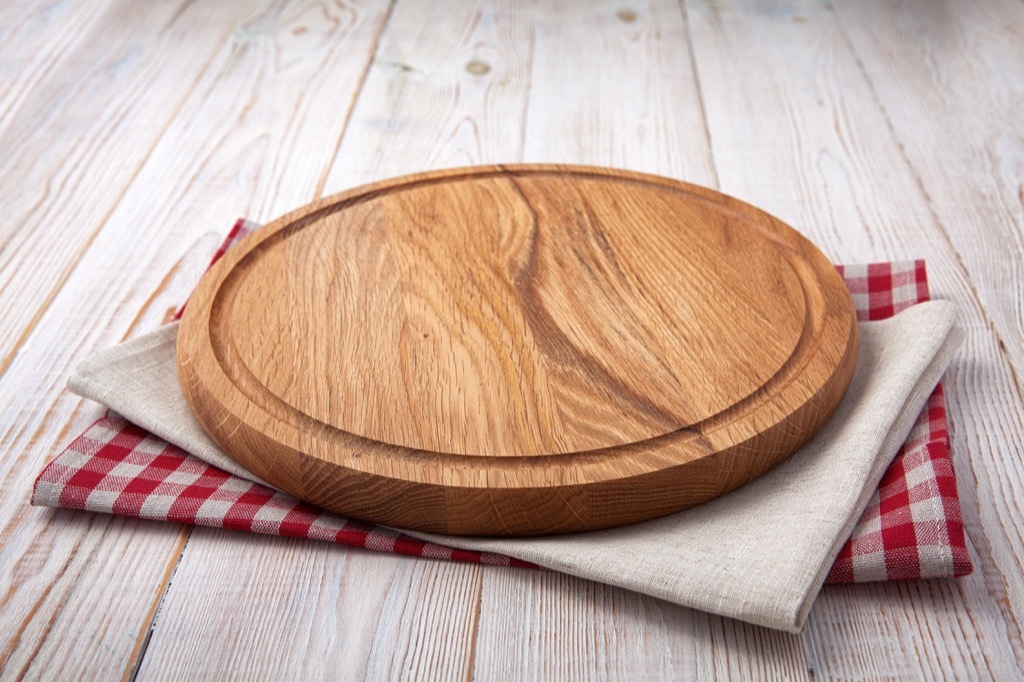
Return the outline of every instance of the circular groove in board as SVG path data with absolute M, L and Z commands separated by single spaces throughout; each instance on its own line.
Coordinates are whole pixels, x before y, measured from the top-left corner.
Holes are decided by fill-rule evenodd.
M 190 407 L 209 434 L 242 465 L 289 494 L 344 514 L 393 526 L 453 534 L 512 535 L 560 533 L 616 526 L 665 515 L 719 496 L 767 471 L 811 437 L 836 408 L 852 376 L 857 348 L 857 325 L 850 297 L 834 268 L 808 240 L 766 213 L 722 194 L 665 178 L 615 170 L 571 166 L 521 165 L 468 168 L 408 176 L 350 190 L 295 211 L 266 226 L 227 253 L 204 278 L 186 309 L 178 340 L 178 373 Z

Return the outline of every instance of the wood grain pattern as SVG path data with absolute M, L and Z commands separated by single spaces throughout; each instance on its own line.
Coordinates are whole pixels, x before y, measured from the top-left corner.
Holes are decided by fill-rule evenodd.
M 0 480 L 0 677 L 108 679 L 139 670 L 138 679 L 196 679 L 222 670 L 243 677 L 398 677 L 406 670 L 427 671 L 448 650 L 453 663 L 436 674 L 460 678 L 828 679 L 1019 678 L 1024 667 L 1022 628 L 1021 394 L 1022 150 L 1018 112 L 1024 87 L 1024 5 L 1017 0 L 846 3 L 676 2 L 669 0 L 414 2 L 132 3 L 0 3 L 0 139 L 5 149 L 0 220 Z M 977 571 L 966 580 L 826 588 L 800 637 L 776 633 L 559 575 L 418 561 L 376 553 L 197 530 L 182 553 L 180 529 L 32 509 L 24 504 L 37 466 L 97 414 L 61 389 L 70 367 L 86 353 L 158 323 L 191 285 L 203 258 L 180 262 L 189 245 L 243 213 L 264 220 L 326 193 L 408 171 L 523 160 L 618 166 L 677 177 L 727 191 L 765 208 L 812 238 L 836 262 L 925 256 L 935 295 L 959 302 L 969 337 L 947 383 L 958 476 Z
M 276 210 L 309 200 L 333 150 L 283 157 L 260 151 L 260 144 L 284 148 L 277 140 L 310 132 L 295 119 L 336 105 L 338 93 L 353 94 L 364 66 L 347 58 L 347 49 L 366 55 L 386 14 L 387 2 L 317 11 L 317 4 L 270 7 L 254 2 L 213 18 L 204 11 L 178 13 L 174 30 L 191 37 L 188 50 L 167 49 L 166 20 L 178 7 L 155 8 L 141 21 L 133 5 L 109 10 L 123 25 L 99 24 L 107 43 L 95 37 L 65 59 L 79 69 L 52 74 L 14 118 L 19 130 L 59 88 L 78 78 L 94 85 L 68 89 L 52 115 L 61 134 L 81 130 L 82 148 L 51 140 L 49 154 L 31 154 L 46 134 L 32 135 L 14 155 L 36 165 L 12 164 L 51 188 L 42 194 L 37 222 L 24 232 L 32 264 L 14 255 L 22 234 L 2 243 L 4 255 L 16 259 L 17 269 L 6 268 L 2 295 L 14 303 L 0 328 L 21 340 L 0 381 L 3 494 L 0 498 L 0 584 L 4 585 L 0 609 L 0 678 L 24 673 L 30 678 L 116 678 L 135 669 L 142 658 L 153 615 L 180 554 L 183 529 L 98 517 L 67 524 L 65 515 L 27 506 L 32 481 L 45 461 L 99 415 L 99 408 L 68 394 L 63 387 L 70 370 L 88 353 L 162 324 L 191 291 L 232 219 L 252 211 Z M 129 189 L 114 183 L 99 184 L 86 196 L 64 181 L 64 164 L 110 164 L 113 158 L 142 165 Z M 182 72 L 199 82 L 182 108 L 167 112 L 174 124 L 154 130 L 148 108 L 174 101 L 162 78 L 175 79 Z M 264 107 L 260 95 L 302 93 L 308 80 L 330 74 L 332 87 L 317 87 L 308 107 Z M 125 85 L 129 124 L 117 117 L 88 113 L 111 105 L 103 77 Z M 92 61 L 101 43 L 107 60 L 131 55 L 114 74 Z M 89 210 L 110 196 L 118 208 L 92 226 Z M 9 201 L 2 228 L 13 228 L 23 196 Z M 154 61 L 139 47 L 148 44 L 175 64 L 172 70 Z M 319 127 L 318 139 L 344 128 L 343 118 Z M 135 68 L 164 75 L 140 87 Z M 322 63 L 299 58 L 315 46 Z M 105 136 L 83 131 L 108 130 L 110 145 L 94 144 Z M 211 164 L 198 173 L 194 159 L 202 156 Z M 27 328 L 21 327 L 27 309 L 36 313 Z M 142 131 L 163 137 L 138 142 Z M 132 35 L 128 47 L 119 43 L 123 35 Z M 131 255 L 115 245 L 131 243 Z M 99 157 L 75 155 L 81 148 Z M 17 293 L 30 285 L 32 297 Z M 318 51 L 326 43 L 335 53 Z
M 669 175 L 715 188 L 717 181 L 701 105 L 701 94 L 690 58 L 686 18 L 675 3 L 600 1 L 558 3 L 563 12 L 546 13 L 535 20 L 534 48 L 527 127 L 523 135 L 523 159 L 528 161 L 563 160 L 577 163 L 610 164 Z M 812 657 L 804 638 L 756 627 L 559 574 L 492 569 L 484 571 L 474 679 L 779 679 L 812 679 L 823 663 Z M 604 88 L 614 83 L 614 93 Z
M 0 372 L 4 371 L 69 277 L 134 178 L 140 166 L 194 84 L 194 74 L 203 70 L 218 51 L 233 15 L 230 10 L 168 2 L 151 11 L 129 5 L 108 8 L 107 16 L 115 14 L 121 19 L 106 29 L 96 25 L 75 52 L 75 69 L 57 70 L 38 85 L 0 132 L 0 147 L 8 150 L 0 160 L 0 183 L 20 188 L 5 200 L 4 218 L 0 223 L 0 304 L 5 312 L 5 324 L 0 327 Z M 41 126 L 39 121 L 58 120 L 57 125 Z
M 434 656 L 430 631 L 408 638 L 408 627 L 394 620 L 394 629 L 378 629 L 382 604 L 419 604 L 435 613 L 439 623 L 479 610 L 479 601 L 430 601 L 413 591 L 405 559 L 375 552 L 344 551 L 344 562 L 320 562 L 316 558 L 323 549 L 311 543 L 294 543 L 287 552 L 274 547 L 254 550 L 249 542 L 223 543 L 225 535 L 196 530 L 182 559 L 180 579 L 171 586 L 139 678 L 166 676 L 176 670 L 183 679 L 201 674 L 229 658 L 243 670 L 267 670 L 268 674 L 326 679 L 343 670 L 354 679 L 365 678 L 371 659 L 413 660 Z M 362 89 L 326 186 L 331 192 L 384 176 L 459 163 L 489 163 L 518 160 L 523 109 L 530 79 L 528 42 L 533 21 L 516 0 L 508 2 L 453 3 L 441 14 L 430 4 L 397 2 Z M 213 654 L 200 643 L 238 622 L 244 622 L 269 611 L 287 613 L 289 617 L 265 620 L 259 630 L 237 627 L 223 649 Z M 510 630 L 507 642 L 519 642 L 520 624 L 507 619 L 514 610 L 512 595 L 491 589 L 488 604 Z M 213 599 L 197 596 L 192 585 L 215 585 L 217 604 L 248 605 L 246 609 L 204 607 Z M 441 562 L 418 562 L 426 581 L 444 581 L 448 569 Z M 465 70 L 468 62 L 482 53 L 494 68 L 478 77 Z M 307 636 L 285 657 L 267 641 L 290 641 L 297 631 Z M 478 614 L 465 655 L 471 662 L 480 648 Z M 250 580 L 236 580 L 238 565 L 258 565 L 266 568 Z M 465 570 L 457 577 L 468 586 L 479 586 L 483 570 Z M 294 583 L 323 585 L 325 592 L 308 593 L 291 589 Z M 181 640 L 181 633 L 194 633 L 196 640 Z M 265 597 L 274 607 L 253 603 Z M 461 645 L 451 656 L 463 660 Z M 280 582 L 281 576 L 294 576 L 295 582 Z M 195 646 L 178 646 L 183 641 L 195 641 Z
M 982 281 L 963 268 L 963 255 L 1007 245 L 996 271 L 1013 271 L 1022 256 L 994 225 L 974 228 L 974 237 L 952 245 L 943 233 L 967 234 L 969 224 L 988 214 L 991 197 L 966 211 L 949 188 L 935 194 L 922 190 L 915 175 L 953 183 L 962 154 L 955 143 L 934 141 L 933 158 L 908 165 L 904 140 L 928 133 L 960 139 L 953 123 L 932 127 L 942 111 L 995 107 L 1013 83 L 1005 81 L 1006 67 L 990 72 L 990 100 L 978 90 L 971 99 L 956 94 L 967 82 L 950 69 L 969 53 L 960 44 L 1008 30 L 995 17 L 1016 16 L 1019 10 L 956 12 L 958 30 L 949 33 L 950 16 L 916 5 L 839 13 L 809 2 L 767 13 L 746 5 L 727 10 L 698 2 L 687 4 L 696 53 L 703 54 L 701 83 L 727 79 L 743 87 L 706 89 L 705 102 L 724 188 L 775 212 L 851 262 L 923 256 L 927 260 L 933 295 L 957 301 L 968 339 L 949 376 L 949 407 L 968 534 L 994 544 L 980 552 L 976 574 L 943 588 L 943 598 L 932 601 L 930 590 L 877 585 L 822 591 L 807 627 L 818 669 L 831 676 L 848 677 L 867 666 L 885 677 L 928 668 L 937 676 L 1017 676 L 1021 665 L 1008 651 L 1021 651 L 1016 618 L 992 620 L 983 614 L 999 611 L 1019 592 L 1020 571 L 996 568 L 1020 564 L 1020 506 L 1005 502 L 1007 482 L 1019 480 L 1020 440 L 999 435 L 1014 432 L 1024 411 L 1012 368 L 1001 355 L 988 312 L 972 289 Z M 924 69 L 916 77 L 894 80 L 884 59 L 897 50 L 905 55 L 894 62 L 902 69 Z M 888 108 L 907 117 L 901 136 L 889 123 L 877 97 L 884 92 Z M 847 32 L 859 42 L 877 33 L 883 36 L 869 48 L 853 51 Z M 989 660 L 977 657 L 978 641 L 1003 650 Z M 919 631 L 959 633 L 941 639 L 940 654 L 935 647 L 936 638 L 919 636 Z M 930 39 L 909 44 L 907 24 L 931 24 L 908 33 Z M 930 207 L 938 201 L 955 221 L 947 224 Z M 756 142 L 766 153 L 751 164 L 749 147 Z M 935 50 L 943 59 L 921 59 L 921 50 Z M 922 89 L 912 103 L 907 103 L 907 88 Z M 989 69 L 971 58 L 979 77 Z M 973 182 L 993 183 L 981 170 Z M 908 650 L 920 661 L 906 666 Z M 945 103 L 920 106 L 934 96 Z M 999 558 L 986 567 L 988 551 Z M 1001 51 L 1005 40 L 996 40 L 993 50 Z M 996 196 L 993 188 L 974 196 Z M 943 98 L 933 91 L 943 81 Z M 1005 298 L 997 289 L 984 295 Z M 860 64 L 875 64 L 870 74 Z M 1004 206 L 1010 193 L 1001 191 Z
M 528 106 L 522 138 L 522 161 L 570 163 L 617 167 L 667 176 L 717 189 L 718 185 L 701 100 L 701 94 L 691 58 L 687 22 L 677 3 L 637 0 L 567 0 L 553 5 L 534 23 Z
M 355 679 L 467 679 L 471 663 L 481 567 L 467 564 L 408 561 L 403 557 L 282 538 L 255 538 L 219 530 L 197 528 L 193 534 L 159 618 L 140 678 L 172 676 L 180 680 L 243 671 L 255 677 L 293 676 L 297 679 L 333 679 L 340 676 Z M 252 640 L 254 623 L 260 623 L 260 632 L 279 638 L 277 646 L 251 649 L 238 643 Z M 234 598 L 245 584 L 259 589 L 245 598 Z
M 934 35 L 948 27 L 947 18 L 916 2 L 903 5 L 890 3 L 850 16 L 839 10 L 837 20 L 869 79 L 892 132 L 901 142 L 900 149 L 938 228 L 938 238 L 955 252 L 955 270 L 938 285 L 971 303 L 972 318 L 968 357 L 978 360 L 957 365 L 949 382 L 960 398 L 951 406 L 960 447 L 954 449 L 959 472 L 971 472 L 961 490 L 968 532 L 978 545 L 980 570 L 955 594 L 948 595 L 940 604 L 957 603 L 970 616 L 948 627 L 974 632 L 984 627 L 977 604 L 987 603 L 1011 622 L 1006 645 L 984 631 L 977 636 L 999 654 L 978 656 L 981 646 L 969 647 L 953 660 L 990 671 L 994 677 L 1012 677 L 1024 668 L 1024 637 L 1019 618 L 1010 615 L 1024 609 L 1024 573 L 1017 569 L 1024 561 L 1024 524 L 1018 503 L 1024 472 L 1024 448 L 1020 438 L 1003 439 L 1002 434 L 1024 431 L 1024 246 L 1024 137 L 1017 112 L 1024 106 L 1024 80 L 1009 75 L 1024 73 L 1024 4 L 1011 2 L 986 2 L 959 9 L 956 18 L 959 29 L 940 41 L 906 42 L 904 35 Z M 878 22 L 883 11 L 888 20 Z
M 852 302 L 834 268 L 810 243 L 766 214 L 716 193 L 663 178 L 592 168 L 541 165 L 470 168 L 385 181 L 315 203 L 275 222 L 230 253 L 200 284 L 182 322 L 178 346 L 179 374 L 189 402 L 206 429 L 241 463 L 294 495 L 357 518 L 436 532 L 484 535 L 544 534 L 609 527 L 660 516 L 714 498 L 766 471 L 808 439 L 836 408 L 854 371 L 857 330 Z
M 33 480 L 48 457 L 101 414 L 98 407 L 85 405 L 62 389 L 68 367 L 96 346 L 95 329 L 69 344 L 66 334 L 67 321 L 74 319 L 65 304 L 82 307 L 83 301 L 59 297 L 55 304 L 61 314 L 40 324 L 30 345 L 19 355 L 0 384 L 0 432 L 5 452 L 0 461 L 0 476 L 5 483 L 5 493 L 0 499 L 0 584 L 4 585 L 0 606 L 0 621 L 5 625 L 0 647 L 1 676 L 51 678 L 62 675 L 116 677 L 132 667 L 150 624 L 151 610 L 161 598 L 168 561 L 179 550 L 183 529 L 171 526 L 161 528 L 145 522 L 31 508 L 27 504 Z M 118 309 L 125 310 L 121 322 L 128 326 L 137 317 L 142 327 L 159 324 L 167 310 L 193 287 L 216 243 L 211 238 L 187 251 L 162 283 L 157 275 L 135 287 L 136 298 L 126 304 L 112 290 L 104 290 L 97 316 L 116 316 Z
M 333 194 L 356 186 L 397 175 L 485 163 L 521 162 L 526 110 L 532 83 L 530 75 L 534 26 L 531 5 L 523 0 L 467 0 L 446 6 L 440 15 L 433 6 L 399 2 L 393 10 L 352 113 L 351 120 L 320 190 L 322 194 Z
M 474 679 L 717 679 L 724 676 L 740 679 L 808 679 L 806 653 L 798 637 L 694 611 L 642 595 L 552 571 L 532 572 L 498 569 L 484 574 L 478 650 L 474 672 Z
M 54 71 L 62 68 L 79 45 L 93 30 L 109 2 L 76 3 L 71 0 L 62 0 L 48 4 L 24 5 L 18 3 L 5 3 L 0 9 L 0 39 L 7 47 L 0 68 L 0 132 L 14 118 L 14 114 L 34 95 L 36 90 Z

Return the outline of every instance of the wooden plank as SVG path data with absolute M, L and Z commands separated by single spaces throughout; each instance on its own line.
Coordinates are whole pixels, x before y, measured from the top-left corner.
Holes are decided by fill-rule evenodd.
M 83 3 L 72 0 L 60 0 L 51 3 L 9 2 L 0 6 L 0 43 L 4 57 L 0 62 L 0 132 L 5 128 L 42 82 L 55 71 L 68 67 L 68 60 L 77 50 L 79 43 L 94 31 L 94 25 L 112 1 Z
M 327 544 L 196 528 L 156 622 L 154 636 L 140 670 L 140 678 L 172 675 L 184 679 L 244 672 L 244 677 L 310 679 L 331 670 L 353 679 L 466 679 L 469 666 L 470 640 L 478 595 L 480 566 L 468 564 L 411 560 L 397 555 L 384 555 Z
M 372 68 L 321 194 L 329 194 L 377 179 L 440 168 L 521 160 L 532 45 L 529 10 L 519 0 L 475 1 L 442 10 L 407 2 L 397 4 L 388 30 L 382 37 Z
M 348 109 L 363 78 L 389 7 L 387 0 L 372 0 L 339 8 L 319 0 L 277 5 L 242 24 L 222 46 L 216 62 L 197 79 L 194 90 L 151 153 L 91 247 L 116 259 L 129 252 L 144 263 L 162 253 L 211 229 L 224 234 L 238 216 L 264 220 L 311 201 L 330 166 L 339 139 L 348 124 Z M 140 233 L 152 236 L 141 240 Z
M 955 446 L 967 445 L 981 498 L 1004 499 L 989 480 L 1017 490 L 1021 480 L 1018 426 L 1023 409 L 1010 364 L 995 351 L 989 314 L 974 295 L 971 275 L 963 267 L 963 257 L 947 239 L 902 151 L 916 129 L 893 131 L 872 92 L 872 86 L 831 10 L 808 2 L 758 8 L 687 2 L 715 159 L 724 190 L 756 203 L 804 230 L 838 260 L 859 261 L 925 256 L 937 295 L 959 302 L 969 339 L 948 380 Z M 910 650 L 919 668 L 934 664 L 933 673 L 960 677 L 984 668 L 997 677 L 1016 669 L 1012 649 L 1020 607 L 1000 595 L 1021 593 L 1019 507 L 1015 501 L 997 502 L 996 509 L 981 514 L 971 505 L 973 480 L 962 456 L 961 487 L 967 489 L 965 514 L 969 532 L 988 540 L 990 547 L 978 547 L 979 573 L 964 582 L 943 585 L 939 598 L 917 588 L 871 587 L 824 591 L 811 617 L 807 637 L 814 668 L 839 677 L 900 671 Z M 880 614 L 862 595 L 873 591 L 900 595 Z M 839 638 L 834 618 L 840 618 L 857 636 Z M 981 644 L 993 654 L 979 666 L 976 651 Z M 895 637 L 898 645 L 878 647 L 879 637 Z M 947 16 L 943 19 L 947 33 L 962 23 Z M 933 165 L 919 172 L 940 175 L 944 166 Z
M 0 303 L 5 311 L 5 323 L 0 329 L 0 375 L 5 370 L 74 268 L 186 97 L 191 93 L 196 80 L 236 24 L 259 10 L 259 6 L 242 11 L 215 4 L 165 3 L 153 6 L 121 2 L 110 7 L 61 67 L 35 86 L 30 97 L 0 134 L 0 146 L 7 151 L 0 160 L 0 183 L 21 190 L 7 194 L 0 229 Z
M 942 236 L 955 250 L 979 300 L 1005 348 L 1003 352 L 1015 368 L 1019 388 L 1024 370 L 1024 345 L 1011 342 L 1024 334 L 1024 196 L 1021 178 L 1024 165 L 1024 135 L 1018 118 L 1024 106 L 1024 4 L 1007 0 L 991 0 L 942 11 L 921 0 L 909 2 L 888 2 L 859 7 L 835 6 L 836 21 L 871 86 L 871 94 L 884 114 L 886 127 L 900 140 L 903 159 L 924 197 Z
M 878 679 L 949 679 L 958 677 L 1001 679 L 1019 677 L 1013 661 L 1013 648 L 995 610 L 986 605 L 989 599 L 980 576 L 957 581 L 940 580 L 825 587 L 814 608 L 813 620 L 805 636 L 817 673 L 824 679 L 848 678 L 863 675 Z M 907 641 L 914 638 L 913 653 L 908 654 Z
M 170 526 L 151 537 L 138 532 L 150 524 L 126 524 L 100 517 L 96 525 L 113 528 L 92 553 L 105 559 L 61 564 L 69 545 L 95 543 L 95 532 L 81 524 L 62 530 L 50 529 L 52 513 L 23 506 L 42 460 L 97 415 L 97 411 L 61 390 L 69 370 L 85 353 L 119 340 L 127 333 L 154 328 L 185 299 L 232 220 L 249 206 L 308 200 L 334 152 L 333 146 L 322 147 L 324 135 L 340 136 L 346 117 L 325 115 L 355 91 L 388 6 L 382 1 L 361 7 L 279 6 L 267 12 L 248 5 L 239 16 L 182 15 L 177 21 L 214 22 L 207 30 L 216 57 L 211 66 L 195 65 L 195 88 L 112 214 L 105 220 L 82 261 L 43 312 L 1 381 L 4 458 L 0 459 L 5 485 L 0 505 L 4 521 L 2 563 L 10 589 L 0 609 L 0 620 L 14 624 L 1 649 L 6 670 L 44 675 L 51 660 L 39 653 L 91 650 L 93 636 L 99 648 L 117 649 L 120 658 L 82 657 L 82 677 L 108 677 L 137 664 L 153 610 L 162 595 L 168 571 L 180 553 L 181 528 Z M 16 566 L 39 561 L 29 557 L 47 557 L 35 581 L 25 581 Z M 77 605 L 93 593 L 107 605 L 92 616 Z M 132 563 L 112 568 L 124 545 L 132 547 Z M 132 632 L 136 648 L 125 653 L 122 632 Z M 33 254 L 22 263 L 29 269 L 46 254 Z M 274 95 L 289 97 L 290 106 L 275 106 Z M 291 155 L 289 142 L 309 147 Z M 64 113 L 57 113 L 53 125 L 60 127 Z M 119 581 L 131 582 L 133 589 L 120 589 Z M 198 234 L 201 248 L 188 248 Z M 302 130 L 315 120 L 316 133 Z M 282 153 L 261 153 L 266 145 Z M 141 34 L 139 41 L 160 42 Z M 62 225 L 52 236 L 67 234 Z
M 614 165 L 671 176 L 714 187 L 717 181 L 702 111 L 701 95 L 691 61 L 686 23 L 678 6 L 661 2 L 574 2 L 551 7 L 534 21 L 534 50 L 523 155 L 525 160 Z M 535 574 L 522 571 L 485 570 L 475 671 L 482 680 L 508 673 L 508 679 L 555 678 L 637 679 L 806 677 L 809 666 L 800 638 L 683 608 L 616 588 L 549 572 Z
M 534 49 L 526 127 L 523 140 L 523 160 L 533 162 L 566 162 L 617 167 L 664 175 L 711 187 L 717 185 L 702 108 L 701 96 L 692 66 L 686 24 L 678 6 L 668 2 L 633 0 L 625 2 L 575 0 L 551 5 L 537 18 L 532 37 Z
M 354 675 L 397 675 L 406 670 L 464 679 L 470 666 L 481 569 L 295 541 L 276 541 L 270 545 L 246 536 L 228 546 L 224 535 L 198 530 L 190 541 L 158 619 L 141 673 L 158 673 L 172 664 L 185 675 L 226 668 L 225 661 L 244 662 L 245 668 L 271 677 L 289 673 L 294 665 L 310 665 L 309 671 L 325 670 L 323 660 Z M 447 153 L 472 154 L 466 161 L 506 160 L 509 147 L 518 156 L 518 129 L 509 144 L 508 131 L 477 117 L 482 102 L 487 100 L 492 122 L 521 121 L 521 117 L 505 117 L 519 106 L 517 89 L 501 82 L 520 83 L 526 62 L 519 53 L 505 53 L 526 18 L 512 4 L 494 11 L 465 3 L 440 18 L 432 7 L 400 3 L 393 11 L 325 187 L 330 191 L 384 174 L 424 168 L 423 149 L 443 151 L 432 163 L 446 164 Z M 217 585 L 219 602 L 238 605 L 240 611 L 208 608 L 209 601 L 190 597 L 190 585 Z M 227 628 L 234 633 L 225 648 L 177 647 L 183 632 L 193 633 L 187 641 L 207 642 Z M 304 635 L 294 658 L 267 642 L 290 641 L 296 631 Z M 478 75 L 465 69 L 475 59 L 493 65 L 488 74 Z M 254 563 L 264 567 L 247 580 L 238 580 L 239 567 Z M 322 584 L 325 594 L 297 591 L 294 585 Z M 240 612 L 243 623 L 260 622 L 259 628 L 232 626 Z M 260 619 L 259 613 L 287 613 L 288 618 Z M 249 595 L 260 594 L 257 606 L 245 606 Z M 391 126 L 406 133 L 387 134 Z M 514 21 L 498 21 L 507 14 Z
M 564 599 L 544 600 L 537 593 L 552 587 L 502 579 L 506 572 L 484 567 L 478 626 L 481 635 L 475 645 L 475 671 L 500 671 L 514 658 L 516 671 L 540 670 L 546 657 L 557 652 L 565 657 L 551 662 L 549 669 L 566 674 L 575 665 L 592 676 L 604 676 L 604 670 L 655 671 L 666 676 L 676 670 L 714 670 L 742 674 L 807 674 L 805 654 L 798 638 L 671 606 L 661 616 L 670 624 L 642 638 L 628 636 L 637 629 L 637 604 L 658 604 L 655 600 L 555 574 L 546 574 L 565 594 Z M 505 7 L 475 17 L 476 7 L 426 31 L 421 8 L 399 3 L 381 43 L 381 54 L 360 98 L 326 189 L 332 191 L 386 174 L 407 172 L 461 157 L 466 148 L 484 150 L 472 162 L 515 160 L 519 154 L 509 140 L 519 139 L 513 124 L 525 106 L 523 85 L 505 87 L 504 80 L 519 84 L 530 64 L 530 52 L 520 56 L 519 71 L 498 70 L 497 84 L 473 84 L 468 96 L 481 99 L 480 90 L 493 89 L 487 106 L 509 112 L 503 125 L 493 126 L 485 115 L 463 107 L 453 93 L 465 93 L 463 69 L 491 44 L 507 44 L 509 38 L 460 39 L 473 50 L 451 40 L 466 33 L 459 22 L 472 22 L 486 33 L 496 26 L 492 16 L 505 15 Z M 311 633 L 308 648 L 322 650 L 320 639 L 336 636 L 305 623 L 330 621 L 334 606 L 328 598 L 307 606 L 301 596 L 285 598 L 264 577 L 243 587 L 234 585 L 232 568 L 250 559 L 243 546 L 211 563 L 206 558 L 220 539 L 197 532 L 178 570 L 193 583 L 213 582 L 224 587 L 223 604 L 242 600 L 245 591 L 269 595 L 276 611 L 290 614 L 289 622 L 267 622 L 259 632 L 242 631 L 233 642 L 252 668 L 271 675 L 290 664 L 263 643 L 291 637 L 292 628 Z M 687 59 L 685 44 L 669 47 L 682 33 L 678 10 L 651 5 L 649 17 L 637 10 L 632 22 L 619 18 L 610 2 L 597 9 L 606 31 L 626 31 L 618 40 L 631 44 L 634 35 L 653 40 L 664 25 L 668 40 L 643 49 L 633 48 L 623 69 L 610 57 L 608 66 L 628 72 L 641 67 L 648 49 L 669 53 L 661 78 L 674 78 Z M 165 665 L 176 659 L 191 674 L 222 663 L 181 649 L 177 658 L 165 653 L 177 634 L 201 622 L 196 637 L 210 637 L 232 622 L 227 616 L 205 613 L 204 600 L 179 597 L 177 584 L 171 588 L 149 651 Z M 689 81 L 688 107 L 680 113 L 676 101 L 682 86 L 662 86 L 656 76 L 653 86 L 640 86 L 635 94 L 651 112 L 677 112 L 670 115 L 652 114 L 652 126 L 689 128 L 699 121 L 699 99 Z M 688 140 L 685 155 L 666 157 L 673 165 L 663 172 L 686 174 L 689 179 L 712 178 L 705 141 Z M 351 570 L 393 576 L 388 593 L 412 598 L 404 576 L 394 574 L 394 557 L 350 553 L 347 562 L 362 562 Z M 544 623 L 557 623 L 561 646 L 522 635 L 524 590 L 536 603 Z M 260 552 L 257 562 L 273 564 L 275 575 L 304 576 L 314 571 L 306 553 L 318 551 L 301 544 L 293 557 Z M 409 633 L 382 631 L 372 645 L 376 651 L 394 651 L 396 660 L 417 660 L 432 655 L 429 650 L 410 650 Z M 546 129 L 540 137 L 525 135 L 534 149 L 557 148 L 577 121 L 552 124 L 541 115 L 535 120 Z M 378 629 L 362 600 L 380 601 L 380 593 L 367 593 L 344 607 L 355 629 L 361 632 Z M 640 127 L 631 129 L 635 137 L 616 138 L 603 154 L 637 141 L 652 155 L 663 151 Z M 628 122 L 632 115 L 611 92 L 588 102 L 596 108 L 606 107 Z M 471 120 L 480 141 L 468 146 L 463 137 L 451 134 L 456 121 Z M 583 144 L 561 160 L 601 163 L 601 156 Z M 569 78 L 548 63 L 530 70 L 533 88 L 538 78 Z M 449 614 L 472 612 L 478 606 L 464 600 L 457 604 L 429 606 Z M 457 661 L 474 645 L 472 634 L 450 647 Z M 548 31 L 547 41 L 558 44 L 569 20 L 537 31 Z M 663 167 L 638 155 L 631 163 L 644 170 L 657 171 Z M 672 651 L 670 661 L 637 659 L 653 651 Z M 346 578 L 334 567 L 322 579 L 338 585 Z M 559 611 L 566 602 L 582 605 L 567 618 Z M 519 36 L 525 29 L 505 22 L 501 28 Z M 422 568 L 429 574 L 443 570 L 431 561 Z M 571 104 L 583 115 L 588 101 Z M 161 670 L 154 658 L 144 670 Z M 357 657 L 354 664 L 358 675 L 365 659 Z M 550 112 L 556 105 L 542 100 L 540 106 Z M 558 59 L 561 53 L 550 45 L 545 48 Z M 493 63 L 507 64 L 509 59 L 496 56 Z M 602 624 L 596 636 L 592 619 Z M 392 54 L 406 59 L 397 66 Z
M 1024 667 L 1024 637 L 1019 626 L 1024 609 L 1022 590 L 1024 519 L 1019 501 L 1024 482 L 1019 434 L 1024 426 L 1020 400 L 1024 390 L 1024 231 L 1024 138 L 1019 120 L 1024 104 L 1024 4 L 997 0 L 956 6 L 952 14 L 922 2 L 884 3 L 855 8 L 836 5 L 837 22 L 855 54 L 890 129 L 901 142 L 900 150 L 939 226 L 939 237 L 950 244 L 968 280 L 972 295 L 984 311 L 984 329 L 969 351 L 982 361 L 958 368 L 955 385 L 966 398 L 954 404 L 960 448 L 956 451 L 959 471 L 973 474 L 960 489 L 967 509 L 967 527 L 985 559 L 969 587 L 990 594 L 1007 625 L 1007 636 L 1018 671 Z M 983 660 L 987 667 L 1002 658 L 989 655 Z
M 415 561 L 402 564 L 402 574 L 393 582 L 382 610 L 366 672 L 367 679 L 439 679 L 464 680 L 469 678 L 477 614 L 474 607 L 480 601 L 480 566 L 473 564 Z
M 148 628 L 148 614 L 162 592 L 169 559 L 179 552 L 183 528 L 91 514 L 28 507 L 33 479 L 49 456 L 103 412 L 97 405 L 86 405 L 62 389 L 70 356 L 80 358 L 88 341 L 83 318 L 74 327 L 83 330 L 84 340 L 67 340 L 67 320 L 41 325 L 31 344 L 16 360 L 0 385 L 0 478 L 3 482 L 0 504 L 0 585 L 4 585 L 0 606 L 0 676 L 99 678 L 118 677 L 130 668 Z M 137 299 L 133 305 L 143 323 L 153 325 L 190 290 L 217 244 L 207 238 L 181 255 L 169 253 L 165 256 L 176 261 L 168 278 L 149 282 L 152 295 L 147 303 Z M 98 291 L 105 297 L 113 296 L 113 291 Z M 81 304 L 82 292 L 74 302 Z
M 798 637 L 687 609 L 636 593 L 555 572 L 489 568 L 484 569 L 479 632 L 473 677 L 480 679 L 806 679 L 809 674 L 804 662 L 803 645 Z

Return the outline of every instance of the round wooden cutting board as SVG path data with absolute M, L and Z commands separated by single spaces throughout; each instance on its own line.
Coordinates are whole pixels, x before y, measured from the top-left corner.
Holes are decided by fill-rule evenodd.
M 178 369 L 184 393 L 202 426 L 239 463 L 287 493 L 346 515 L 396 527 L 451 534 L 510 535 L 549 534 L 611 527 L 661 516 L 710 500 L 766 472 L 812 436 L 837 407 L 853 374 L 858 330 L 850 297 L 835 269 L 813 245 L 792 229 L 762 211 L 713 191 L 656 176 L 585 167 L 533 165 L 471 168 L 410 176 L 361 187 L 310 205 L 273 222 L 232 250 L 206 275 L 189 304 L 178 336 Z

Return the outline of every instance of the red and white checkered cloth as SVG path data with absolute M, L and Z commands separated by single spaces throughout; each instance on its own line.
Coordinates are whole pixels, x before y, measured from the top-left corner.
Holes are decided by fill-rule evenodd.
M 31 503 L 41 505 L 327 541 L 368 549 L 433 558 L 527 567 L 534 564 L 501 555 L 452 548 L 418 540 L 391 529 L 349 519 L 319 509 L 280 492 L 227 473 L 158 438 L 110 412 L 79 436 L 45 468 L 36 481 Z M 950 453 L 941 384 L 932 394 L 906 442 L 883 477 L 881 484 L 828 575 L 827 582 L 837 583 L 961 576 L 971 572 Z M 839 267 L 862 320 L 884 319 L 929 298 L 924 262 L 913 262 Z M 259 225 L 239 220 L 215 256 L 214 261 Z

